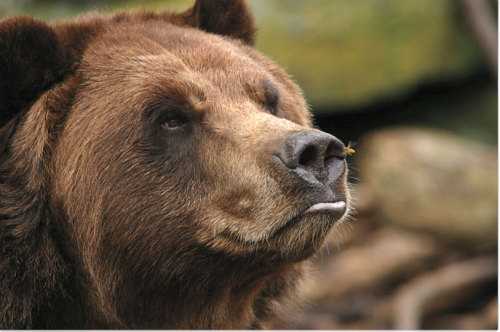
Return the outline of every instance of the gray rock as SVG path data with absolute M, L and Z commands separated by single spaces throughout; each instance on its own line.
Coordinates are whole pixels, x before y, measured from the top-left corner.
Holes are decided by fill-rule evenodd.
M 370 193 L 371 208 L 375 211 L 382 222 L 388 222 L 404 227 L 427 232 L 446 240 L 479 249 L 487 249 L 496 248 L 497 238 L 497 154 L 496 149 L 440 131 L 411 128 L 398 128 L 373 133 L 363 138 L 359 148 L 359 159 L 360 177 L 365 191 Z

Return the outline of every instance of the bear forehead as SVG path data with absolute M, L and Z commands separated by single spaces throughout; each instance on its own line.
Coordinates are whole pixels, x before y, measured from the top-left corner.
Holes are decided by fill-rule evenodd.
M 140 23 L 114 24 L 88 44 L 78 71 L 83 83 L 78 88 L 85 96 L 85 103 L 102 105 L 107 102 L 110 106 L 123 105 L 120 111 L 145 109 L 148 105 L 173 95 L 184 101 L 193 99 L 208 100 L 210 113 L 229 110 L 243 110 L 245 105 L 250 107 L 244 111 L 261 109 L 278 104 L 288 119 L 303 125 L 311 125 L 311 117 L 300 89 L 280 67 L 251 47 L 244 44 L 238 40 L 201 31 L 197 29 L 163 22 L 153 21 Z M 231 105 L 239 105 L 233 109 Z
M 270 85 L 275 86 L 274 90 L 279 89 L 280 83 L 288 79 L 273 71 L 273 64 L 267 61 L 251 48 L 234 39 L 206 33 L 197 29 L 186 27 L 181 27 L 167 23 L 156 24 L 151 23 L 120 25 L 110 29 L 96 40 L 90 44 L 83 60 L 83 71 L 92 76 L 99 75 L 110 78 L 115 75 L 126 76 L 127 80 L 137 78 L 136 82 L 167 82 L 174 78 L 205 91 L 210 90 L 224 91 L 225 95 L 241 95 L 243 90 L 263 90 Z

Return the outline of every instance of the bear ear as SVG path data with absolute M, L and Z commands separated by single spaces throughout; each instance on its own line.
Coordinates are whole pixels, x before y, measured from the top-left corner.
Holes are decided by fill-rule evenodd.
M 56 33 L 51 27 L 44 23 L 27 17 L 18 17 L 0 21 L 0 127 L 14 117 L 33 101 L 39 95 L 56 82 L 62 79 L 65 69 L 65 55 L 60 44 Z
M 254 45 L 255 31 L 254 19 L 245 0 L 197 0 L 194 6 L 188 11 L 190 20 L 190 24 L 204 31 L 216 34 L 228 36 L 241 40 L 250 45 Z

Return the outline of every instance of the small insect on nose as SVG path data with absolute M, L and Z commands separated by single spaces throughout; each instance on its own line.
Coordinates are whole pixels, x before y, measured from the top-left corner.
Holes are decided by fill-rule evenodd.
M 322 183 L 332 182 L 338 178 L 344 171 L 345 167 L 345 145 L 337 138 L 329 134 L 318 131 L 313 130 L 295 133 L 288 137 L 280 150 L 278 155 L 287 168 L 297 170 L 304 175 L 303 177 L 307 182 L 311 175 L 318 181 Z

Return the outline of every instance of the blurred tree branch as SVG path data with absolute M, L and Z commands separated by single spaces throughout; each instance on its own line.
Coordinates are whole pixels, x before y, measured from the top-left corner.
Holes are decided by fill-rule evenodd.
M 497 257 L 481 257 L 462 262 L 454 263 L 418 277 L 402 287 L 397 293 L 394 300 L 395 320 L 395 329 L 420 329 L 422 320 L 424 315 L 440 307 L 445 307 L 452 303 L 459 303 L 461 297 L 465 297 L 474 289 L 474 285 L 489 280 L 494 280 L 497 276 Z
M 479 44 L 486 56 L 491 69 L 496 77 L 497 76 L 498 66 L 498 39 L 497 24 L 492 13 L 492 11 L 487 0 L 462 0 L 466 19 Z

